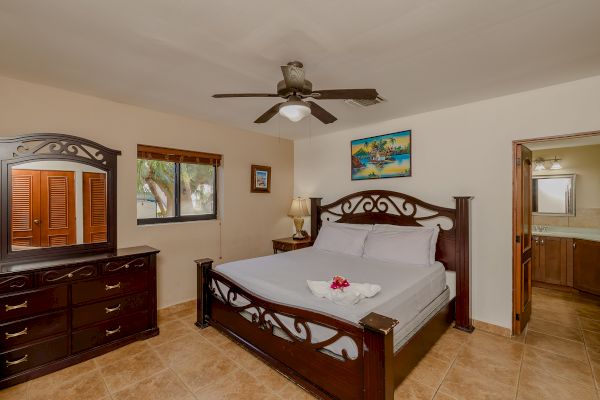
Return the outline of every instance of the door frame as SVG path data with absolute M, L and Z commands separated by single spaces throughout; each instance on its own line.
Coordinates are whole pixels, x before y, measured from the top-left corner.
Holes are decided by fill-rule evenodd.
M 516 316 L 518 309 L 518 294 L 516 290 L 517 286 L 516 278 L 520 276 L 520 266 L 515 262 L 517 258 L 516 253 L 517 248 L 516 244 L 517 228 L 516 220 L 517 208 L 517 197 L 516 193 L 517 183 L 516 179 L 517 165 L 517 145 L 525 145 L 538 142 L 555 141 L 570 139 L 600 136 L 600 131 L 589 131 L 587 132 L 576 133 L 570 134 L 514 140 L 513 142 L 512 157 L 512 235 L 511 240 L 512 246 L 512 314 L 511 318 L 512 322 L 512 334 L 515 334 L 517 325 Z

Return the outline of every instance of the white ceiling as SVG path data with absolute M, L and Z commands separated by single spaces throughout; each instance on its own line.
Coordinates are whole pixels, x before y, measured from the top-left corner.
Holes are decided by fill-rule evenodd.
M 325 133 L 378 121 L 540 87 L 600 74 L 600 0 L 359 0 L 218 0 L 51 0 L 0 0 L 0 73 L 131 104 L 217 121 L 251 130 L 294 138 Z M 276 82 L 281 79 L 280 65 L 295 59 L 303 62 L 315 89 L 358 88 L 375 87 L 389 102 L 359 110 L 339 100 L 321 101 L 322 105 L 340 119 L 327 127 L 314 119 L 295 124 L 275 118 L 264 126 L 251 123 L 277 99 L 212 99 L 211 94 L 219 92 L 274 92 Z

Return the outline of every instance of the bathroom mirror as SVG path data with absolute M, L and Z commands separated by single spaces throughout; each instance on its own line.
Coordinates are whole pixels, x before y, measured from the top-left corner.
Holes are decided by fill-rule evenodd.
M 533 211 L 534 215 L 571 216 L 575 216 L 575 174 L 567 174 L 563 175 L 541 175 L 533 176 Z

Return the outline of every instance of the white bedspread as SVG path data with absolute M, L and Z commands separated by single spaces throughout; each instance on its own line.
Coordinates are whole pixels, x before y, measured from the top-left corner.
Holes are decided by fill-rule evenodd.
M 444 266 L 438 262 L 429 266 L 403 265 L 368 259 L 310 248 L 263 257 L 227 263 L 217 266 L 216 269 L 250 291 L 261 296 L 280 303 L 306 308 L 329 314 L 356 323 L 372 311 L 398 320 L 400 326 L 408 323 L 433 300 L 443 292 L 446 286 L 446 276 Z M 370 282 L 381 286 L 381 292 L 374 297 L 361 300 L 358 304 L 346 306 L 313 296 L 306 284 L 306 280 L 328 280 L 335 275 L 342 275 L 352 282 Z

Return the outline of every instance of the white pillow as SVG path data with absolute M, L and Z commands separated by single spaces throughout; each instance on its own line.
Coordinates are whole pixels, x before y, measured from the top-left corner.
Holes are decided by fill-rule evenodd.
M 431 239 L 433 234 L 433 230 L 397 230 L 375 229 L 369 233 L 365 243 L 363 257 L 373 259 L 391 262 L 421 265 L 429 265 L 436 261 L 431 259 Z
M 313 247 L 318 249 L 358 256 L 363 256 L 365 240 L 370 230 L 344 226 L 347 224 L 328 223 L 324 223 L 318 234 Z
M 385 224 L 374 224 L 374 230 L 385 231 L 396 231 L 400 232 L 421 231 L 432 231 L 429 264 L 435 263 L 435 259 L 437 243 L 438 238 L 439 234 L 439 227 L 437 226 L 428 227 L 420 226 L 405 226 Z

